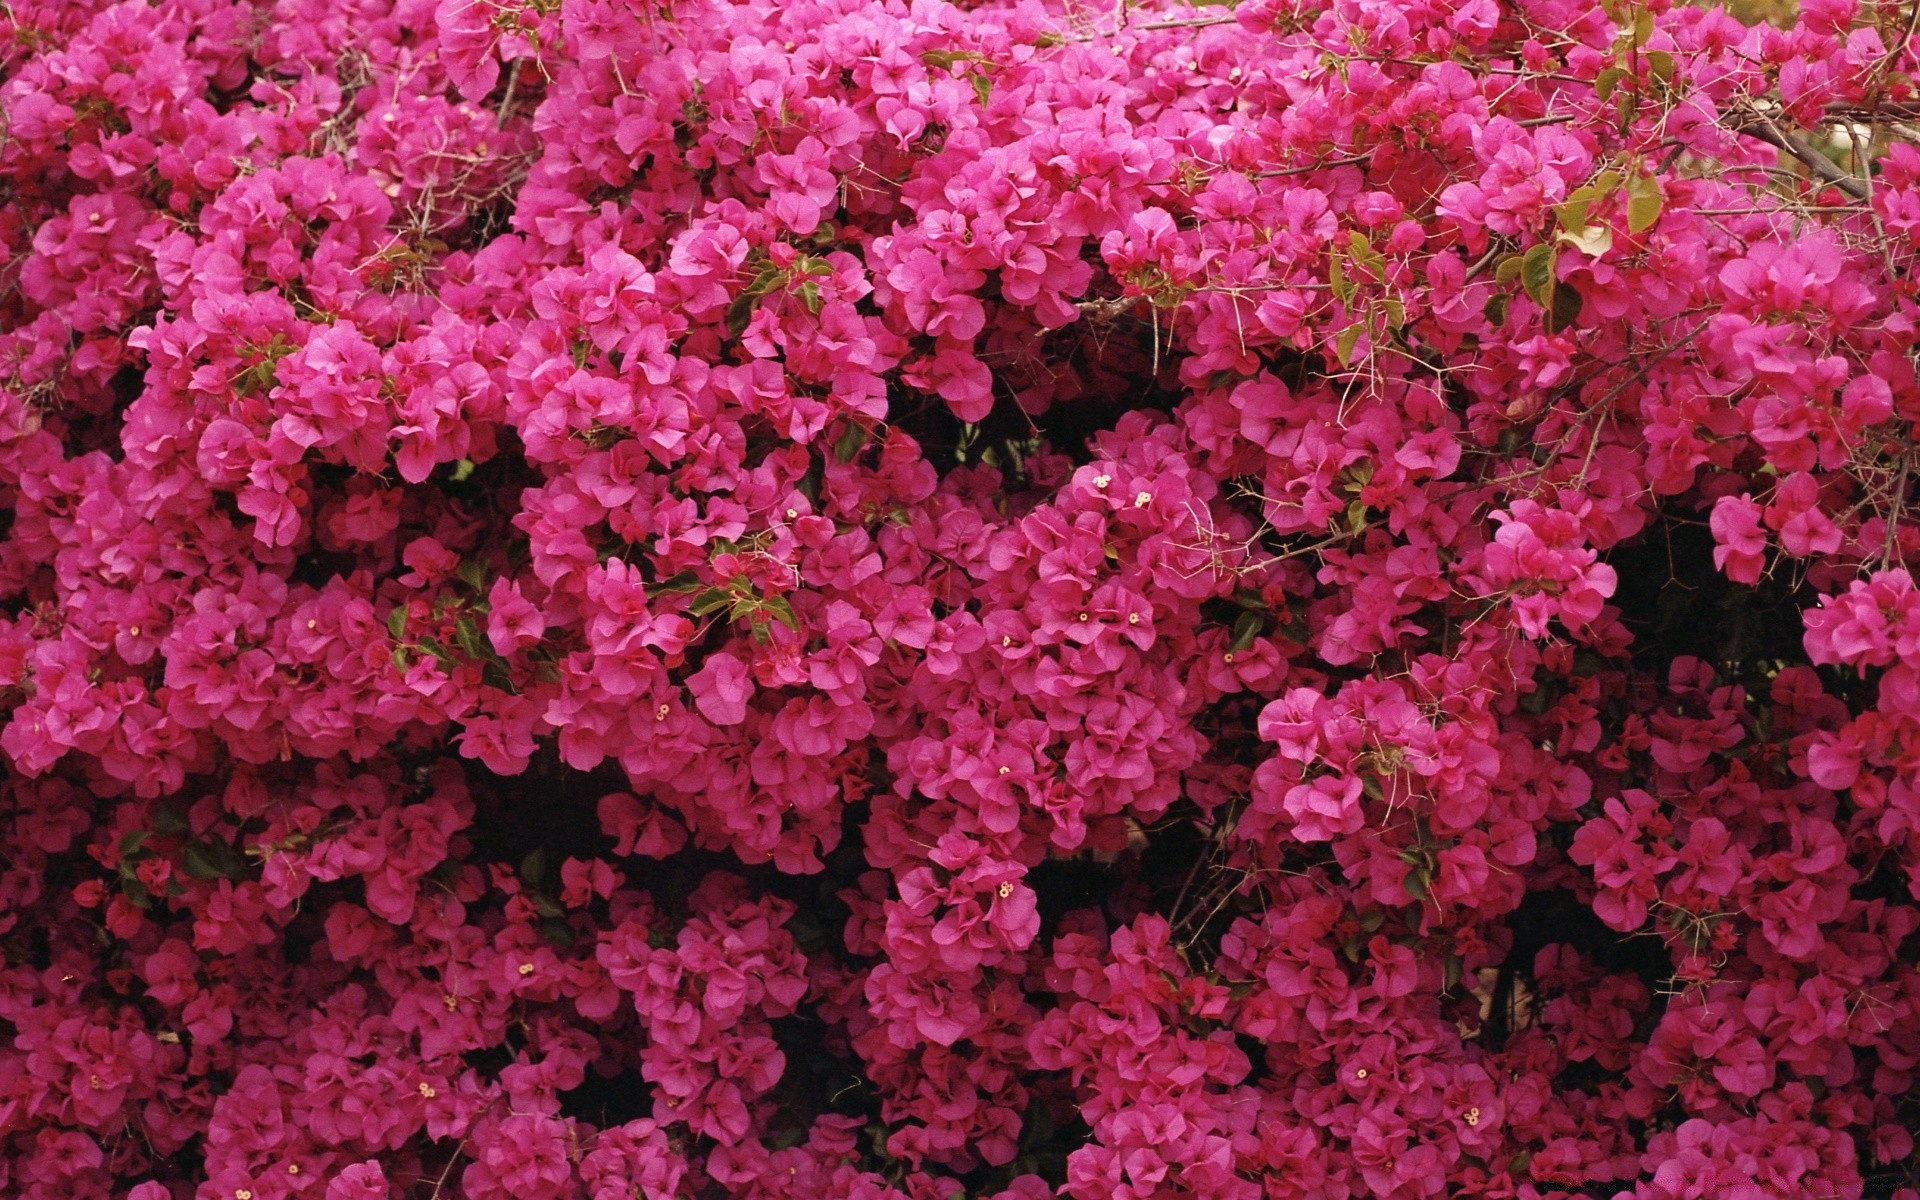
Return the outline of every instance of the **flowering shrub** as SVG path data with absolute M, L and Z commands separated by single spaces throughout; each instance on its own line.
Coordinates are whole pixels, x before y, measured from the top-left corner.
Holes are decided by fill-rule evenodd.
M 12 0 L 0 13 L 0 1193 L 28 1200 L 687 1200 L 711 1198 L 1917 1200 L 1920 1046 L 1920 443 L 1920 46 L 1912 4 L 1812 0 L 1776 25 L 1654 0 L 1265 0 L 1151 11 L 1054 0 Z

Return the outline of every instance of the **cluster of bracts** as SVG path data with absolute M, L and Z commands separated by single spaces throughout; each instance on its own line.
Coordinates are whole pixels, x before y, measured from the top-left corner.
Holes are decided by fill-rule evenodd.
M 1920 903 L 1920 444 L 1920 165 L 1915 27 L 1907 7 L 1812 0 L 1784 27 L 1654 0 L 1265 0 L 1153 11 L 1064 0 L 10 0 L 0 21 L 0 1193 L 25 1200 L 954 1200 L 1428 1200 L 1837 1200 L 1914 1195 Z

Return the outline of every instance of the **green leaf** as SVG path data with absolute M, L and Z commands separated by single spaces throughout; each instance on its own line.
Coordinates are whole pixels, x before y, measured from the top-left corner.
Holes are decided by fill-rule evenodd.
M 1670 83 L 1676 75 L 1676 65 L 1672 55 L 1664 51 L 1655 50 L 1646 52 L 1653 76 L 1662 83 Z
M 800 284 L 796 292 L 802 304 L 810 314 L 818 315 L 822 307 L 822 301 L 819 285 L 811 280 Z
M 1509 254 L 1502 257 L 1495 266 L 1495 279 L 1499 284 L 1504 285 L 1510 284 L 1520 276 L 1524 258 L 1518 254 Z
M 407 621 L 407 611 L 405 605 L 396 605 L 391 611 L 387 620 L 387 627 L 391 636 L 397 640 L 404 637 Z
M 1628 183 L 1628 225 L 1631 232 L 1637 234 L 1651 227 L 1658 219 L 1662 210 L 1664 198 L 1659 181 L 1653 175 L 1637 175 Z
M 1589 210 L 1593 198 L 1590 193 L 1590 189 L 1584 187 L 1571 194 L 1567 200 L 1554 207 L 1557 223 L 1565 233 L 1576 234 L 1587 227 Z
M 476 592 L 484 591 L 486 582 L 486 568 L 484 563 L 477 559 L 463 561 L 457 569 L 456 576 Z
M 119 842 L 119 858 L 125 859 L 140 852 L 151 835 L 151 830 L 136 830 L 123 835 Z
M 777 620 L 796 631 L 801 627 L 797 615 L 790 602 L 784 597 L 769 597 L 764 603 L 764 607 Z
M 992 84 L 990 76 L 983 72 L 976 71 L 969 76 L 979 103 L 984 107 L 988 104 L 991 92 Z
M 1342 303 L 1350 304 L 1357 290 L 1355 286 L 1347 277 L 1342 256 L 1336 253 L 1331 256 L 1329 275 L 1329 285 L 1333 293 Z
M 562 950 L 571 948 L 576 940 L 574 932 L 564 919 L 549 917 L 541 920 L 538 927 L 543 939 L 556 948 Z
M 1259 612 L 1245 611 L 1237 618 L 1233 627 L 1233 637 L 1228 650 L 1234 653 L 1240 653 L 1250 648 L 1265 628 L 1265 619 Z
M 980 56 L 975 52 L 963 50 L 940 50 L 936 49 L 923 52 L 922 61 L 928 65 L 938 68 L 951 69 L 956 63 L 977 60 Z
M 783 279 L 783 272 L 775 267 L 769 266 L 762 269 L 748 286 L 745 295 L 756 298 L 766 295 L 779 287 Z
M 1337 336 L 1335 350 L 1342 366 L 1350 366 L 1359 339 L 1364 330 L 1363 323 L 1355 322 L 1347 327 Z
M 1557 250 L 1552 244 L 1542 243 L 1529 249 L 1522 258 L 1520 276 L 1523 288 L 1541 307 L 1550 309 L 1557 259 Z
M 456 461 L 450 476 L 451 482 L 460 483 L 467 481 L 474 473 L 476 469 L 476 464 L 473 459 L 463 458 Z
M 151 896 L 146 884 L 136 877 L 124 876 L 121 882 L 122 897 L 137 908 L 144 910 L 151 908 Z
M 1621 67 L 1608 67 L 1598 73 L 1594 86 L 1597 98 L 1604 103 L 1609 100 L 1626 74 Z
M 169 803 L 163 803 L 156 807 L 154 818 L 154 832 L 163 835 L 170 835 L 188 832 L 189 824 L 184 814 Z
M 488 657 L 489 646 L 483 640 L 476 621 L 471 614 L 462 614 L 457 620 L 455 628 L 455 640 L 462 652 L 470 659 L 483 659 Z
M 1506 319 L 1511 297 L 1505 293 L 1496 293 L 1489 300 L 1483 309 L 1483 313 L 1489 322 L 1496 326 L 1504 326 Z

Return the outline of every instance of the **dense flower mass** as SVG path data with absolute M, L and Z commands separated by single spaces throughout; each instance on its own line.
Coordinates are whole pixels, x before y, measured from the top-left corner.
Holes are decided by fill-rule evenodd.
M 0 21 L 0 1194 L 25 1200 L 1439 1200 L 1920 1200 L 1920 439 L 1920 12 L 1911 1 L 1815 0 L 1769 23 L 1662 0 L 1272 0 L 1151 8 L 1018 0 L 10 0 Z

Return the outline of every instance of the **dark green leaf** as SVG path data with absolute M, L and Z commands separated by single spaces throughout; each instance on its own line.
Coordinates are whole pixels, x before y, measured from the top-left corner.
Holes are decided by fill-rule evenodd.
M 1403 881 L 1403 888 L 1415 901 L 1424 901 L 1428 894 L 1428 882 L 1426 874 L 1423 868 L 1415 867 L 1408 872 Z
M 680 572 L 651 586 L 650 590 L 659 594 L 683 594 L 698 591 L 704 585 L 692 570 Z
M 726 318 L 726 325 L 731 336 L 740 337 L 750 323 L 756 297 L 750 294 L 742 294 L 734 299 L 729 306 Z
M 865 445 L 869 436 L 867 430 L 857 423 L 850 422 L 847 427 L 836 440 L 833 447 L 838 463 L 845 464 L 851 462 Z
M 228 845 L 216 841 L 190 843 L 184 850 L 182 866 L 189 878 L 205 881 L 224 878 L 233 880 L 241 874 L 243 863 Z
M 517 694 L 517 689 L 514 685 L 509 670 L 499 661 L 487 661 L 482 668 L 482 682 L 487 686 L 497 690 Z
M 694 598 L 689 610 L 690 614 L 696 618 L 703 618 L 718 612 L 734 603 L 734 598 L 725 590 L 710 587 Z
M 546 849 L 542 846 L 533 849 L 523 858 L 519 872 L 522 879 L 527 883 L 536 887 L 542 883 L 546 875 L 547 865 Z
M 1582 310 L 1582 300 L 1577 290 L 1570 287 L 1555 288 L 1549 313 L 1548 330 L 1555 333 L 1574 327 Z

